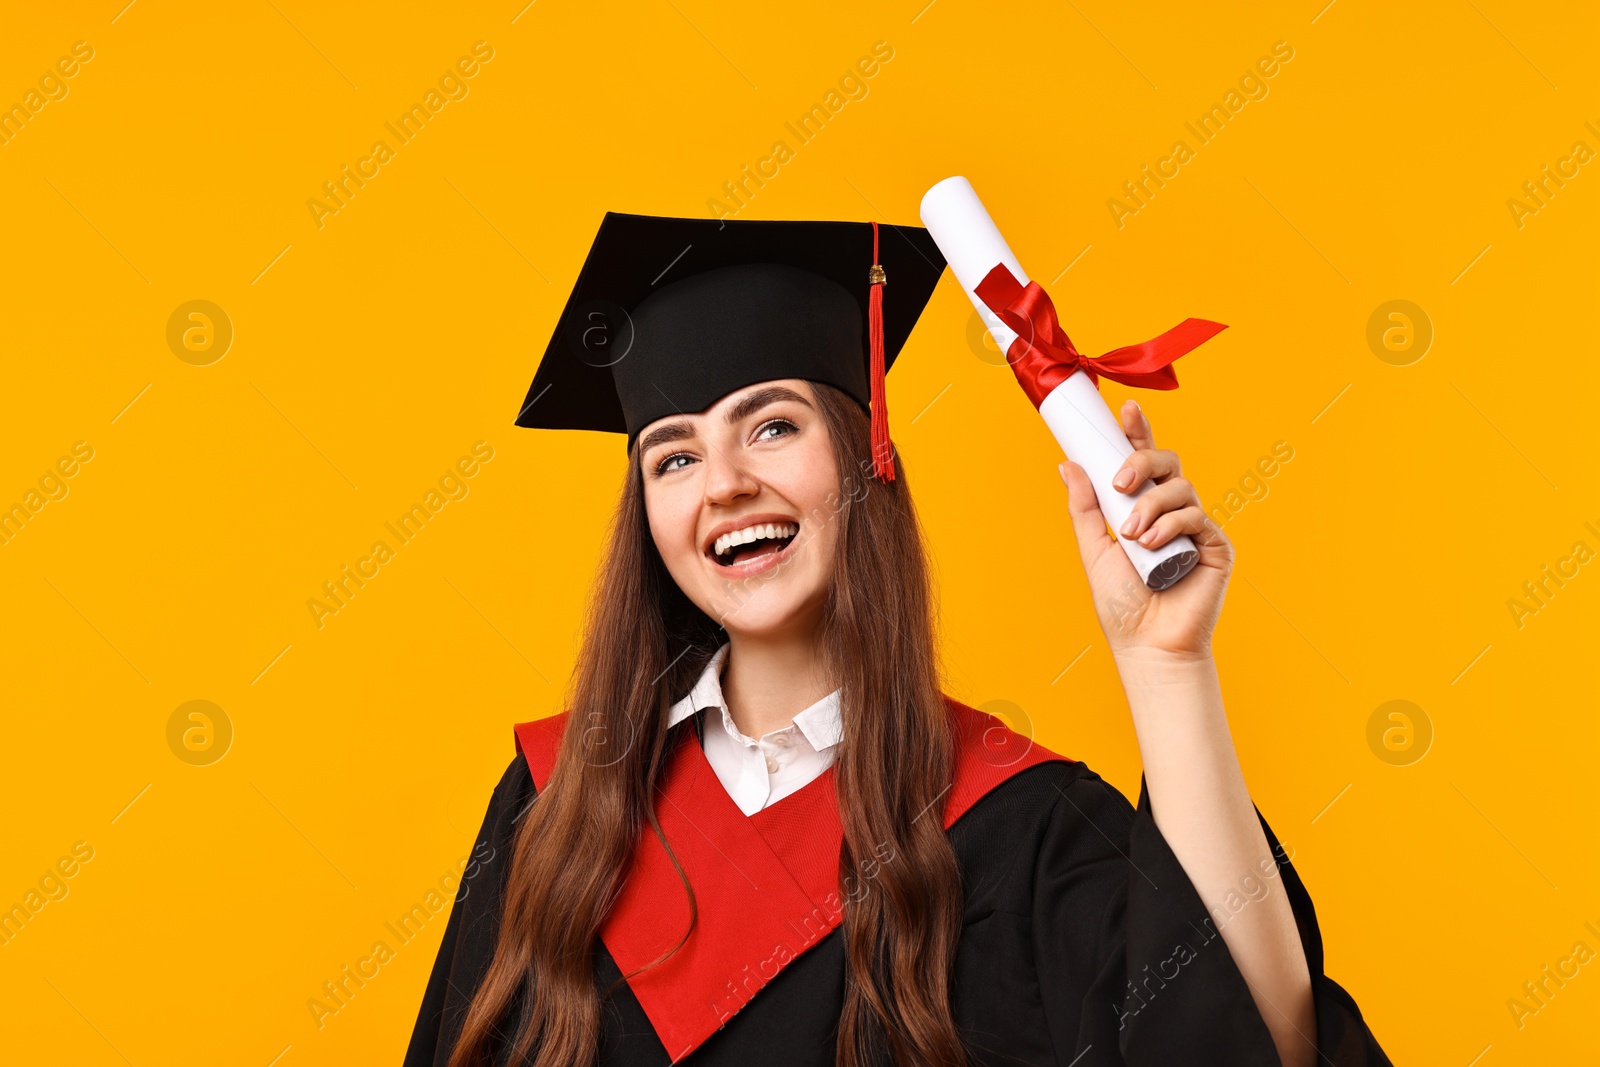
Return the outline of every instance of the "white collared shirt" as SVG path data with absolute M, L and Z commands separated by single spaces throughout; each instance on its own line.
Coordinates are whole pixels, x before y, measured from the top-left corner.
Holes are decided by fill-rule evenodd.
M 708 663 L 690 693 L 670 707 L 668 728 L 701 710 L 714 709 L 703 724 L 704 754 L 730 797 L 747 817 L 808 785 L 833 763 L 842 732 L 839 689 L 794 715 L 791 725 L 753 740 L 737 728 L 723 698 L 720 677 L 731 646 L 724 644 Z

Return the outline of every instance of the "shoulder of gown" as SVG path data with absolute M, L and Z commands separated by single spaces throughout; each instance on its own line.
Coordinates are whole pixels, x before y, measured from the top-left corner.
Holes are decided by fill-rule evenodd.
M 425 992 L 403 1067 L 445 1067 L 459 1033 L 467 1006 L 492 960 L 499 930 L 504 889 L 518 823 L 538 795 L 526 761 L 520 751 L 511 761 L 493 791 L 480 832 L 474 842 L 472 863 L 465 869 Z
M 1156 824 L 1143 778 L 1137 806 L 1082 762 L 1046 764 L 1016 778 L 1016 786 L 1050 803 L 1037 831 L 1031 892 L 1033 946 L 1045 1013 L 1059 1062 L 1092 1065 L 1280 1064 L 1269 1031 L 1217 925 Z M 1268 874 L 1252 870 L 1221 914 L 1236 913 L 1262 897 L 1261 885 L 1277 879 L 1289 897 L 1312 979 L 1318 1033 L 1304 1036 L 1319 1050 L 1318 1064 L 1334 1067 L 1375 1067 L 1390 1064 L 1350 994 L 1323 973 L 1322 940 L 1312 900 L 1287 854 L 1257 808 L 1276 869 Z

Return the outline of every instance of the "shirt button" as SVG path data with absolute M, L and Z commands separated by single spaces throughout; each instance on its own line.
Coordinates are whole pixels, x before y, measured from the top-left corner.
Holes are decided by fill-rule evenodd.
M 766 766 L 769 774 L 774 774 L 778 772 L 779 766 L 775 758 L 769 756 L 766 759 Z
M 780 746 L 786 746 L 790 744 L 790 738 L 788 734 L 780 734 L 774 738 L 776 744 Z

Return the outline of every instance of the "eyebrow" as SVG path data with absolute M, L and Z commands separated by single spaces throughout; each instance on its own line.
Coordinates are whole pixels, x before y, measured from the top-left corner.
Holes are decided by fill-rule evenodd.
M 676 422 L 658 428 L 650 432 L 639 444 L 639 451 L 641 456 L 647 453 L 655 446 L 693 436 L 687 424 Z
M 770 386 L 755 391 L 745 396 L 727 412 L 726 421 L 730 426 L 771 404 L 783 401 L 797 402 L 809 408 L 813 407 L 802 395 L 791 389 L 781 386 Z M 692 437 L 694 432 L 686 422 L 674 422 L 655 429 L 645 436 L 638 447 L 642 456 L 655 446 Z
M 800 394 L 786 387 L 778 386 L 770 386 L 751 393 L 744 397 L 727 413 L 726 420 L 730 425 L 738 422 L 770 404 L 782 401 L 795 401 L 809 408 L 812 406 Z

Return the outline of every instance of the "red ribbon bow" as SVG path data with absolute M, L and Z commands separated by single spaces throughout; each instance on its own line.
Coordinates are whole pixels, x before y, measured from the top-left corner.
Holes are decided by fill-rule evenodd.
M 1134 387 L 1169 390 L 1179 386 L 1171 363 L 1226 328 L 1224 324 L 1191 317 L 1154 339 L 1115 350 L 1097 358 L 1082 357 L 1060 325 L 1050 296 L 1034 281 L 1023 287 L 1003 263 L 996 265 L 975 289 L 976 295 L 1018 336 L 1007 351 L 1007 361 L 1036 409 L 1055 387 L 1081 368 L 1098 387 L 1098 375 Z

